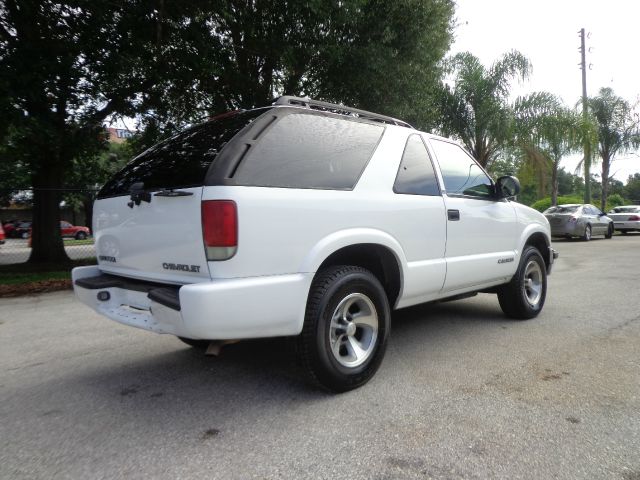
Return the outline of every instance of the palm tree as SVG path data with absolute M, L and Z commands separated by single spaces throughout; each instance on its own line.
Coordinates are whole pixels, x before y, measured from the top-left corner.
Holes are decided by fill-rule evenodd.
M 596 122 L 598 137 L 598 151 L 602 165 L 602 184 L 601 209 L 605 210 L 608 192 L 610 168 L 615 156 L 619 153 L 627 152 L 640 146 L 640 134 L 638 117 L 633 115 L 633 109 L 627 101 L 616 95 L 611 88 L 600 88 L 598 96 L 588 99 L 589 110 Z
M 538 178 L 544 179 L 546 174 L 551 173 L 551 204 L 556 206 L 558 193 L 558 176 L 559 164 L 563 156 L 578 150 L 581 146 L 586 129 L 581 115 L 565 106 L 556 96 L 546 92 L 536 92 L 526 97 L 522 97 L 517 100 L 514 108 L 515 122 L 516 143 L 522 151 L 525 160 L 538 174 Z
M 453 82 L 452 86 L 446 83 L 442 87 L 440 102 L 442 118 L 441 129 L 444 135 L 458 137 L 481 165 L 487 167 L 511 137 L 512 111 L 508 101 L 512 79 L 527 79 L 531 68 L 529 60 L 519 52 L 514 50 L 505 54 L 488 69 L 484 67 L 478 58 L 468 52 L 458 53 L 447 61 L 445 67 Z

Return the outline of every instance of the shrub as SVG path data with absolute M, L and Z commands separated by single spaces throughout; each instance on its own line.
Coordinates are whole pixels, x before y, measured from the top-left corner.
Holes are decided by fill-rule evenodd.
M 583 199 L 579 197 L 575 196 L 559 196 L 557 199 L 557 205 L 566 204 L 583 204 Z M 530 206 L 538 211 L 542 212 L 547 209 L 551 206 L 551 197 L 546 197 L 535 202 Z
M 615 207 L 627 204 L 627 202 L 621 195 L 617 194 L 613 194 L 608 196 L 607 201 L 606 211 L 608 212 L 609 211 Z

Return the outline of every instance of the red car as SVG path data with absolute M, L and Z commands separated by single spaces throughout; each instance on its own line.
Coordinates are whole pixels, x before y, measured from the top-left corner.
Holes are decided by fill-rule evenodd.
M 0 224 L 0 245 L 5 243 L 5 233 L 3 229 L 1 222 Z
M 61 233 L 62 237 L 72 237 L 76 239 L 81 240 L 86 239 L 90 235 L 90 231 L 88 227 L 82 226 L 74 226 L 68 222 L 64 221 L 60 222 Z
M 78 240 L 84 240 L 90 235 L 90 231 L 88 227 L 82 226 L 75 226 L 65 221 L 61 221 L 60 226 L 61 236 L 74 238 Z M 21 230 L 20 226 L 16 229 L 20 230 L 19 234 L 21 238 L 31 238 L 31 221 L 28 225 L 22 224 L 26 227 Z

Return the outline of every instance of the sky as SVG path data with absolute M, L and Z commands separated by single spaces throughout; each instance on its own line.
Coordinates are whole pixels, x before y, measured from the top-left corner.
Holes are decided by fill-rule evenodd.
M 587 94 L 594 97 L 601 87 L 611 87 L 616 94 L 633 103 L 640 101 L 640 31 L 637 26 L 640 15 L 640 0 L 457 0 L 455 39 L 450 54 L 467 50 L 476 56 L 488 67 L 506 52 L 515 49 L 527 56 L 533 65 L 533 71 L 529 79 L 521 84 L 515 84 L 513 90 L 516 96 L 535 91 L 547 91 L 560 96 L 569 107 L 580 101 L 582 90 L 580 63 L 580 29 L 584 28 L 587 33 Z M 629 175 L 640 171 L 640 156 L 636 154 L 622 154 L 613 164 L 611 169 L 616 179 L 626 182 Z M 562 160 L 561 166 L 572 173 L 581 157 L 573 156 Z

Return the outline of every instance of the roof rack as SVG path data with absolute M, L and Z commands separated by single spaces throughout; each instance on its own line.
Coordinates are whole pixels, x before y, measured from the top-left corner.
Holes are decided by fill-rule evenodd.
M 382 115 L 367 111 L 349 107 L 342 105 L 319 101 L 308 98 L 304 98 L 292 96 L 281 96 L 272 103 L 275 105 L 287 105 L 298 106 L 317 110 L 321 110 L 355 117 L 404 127 L 413 128 L 410 124 L 401 120 L 391 117 Z

